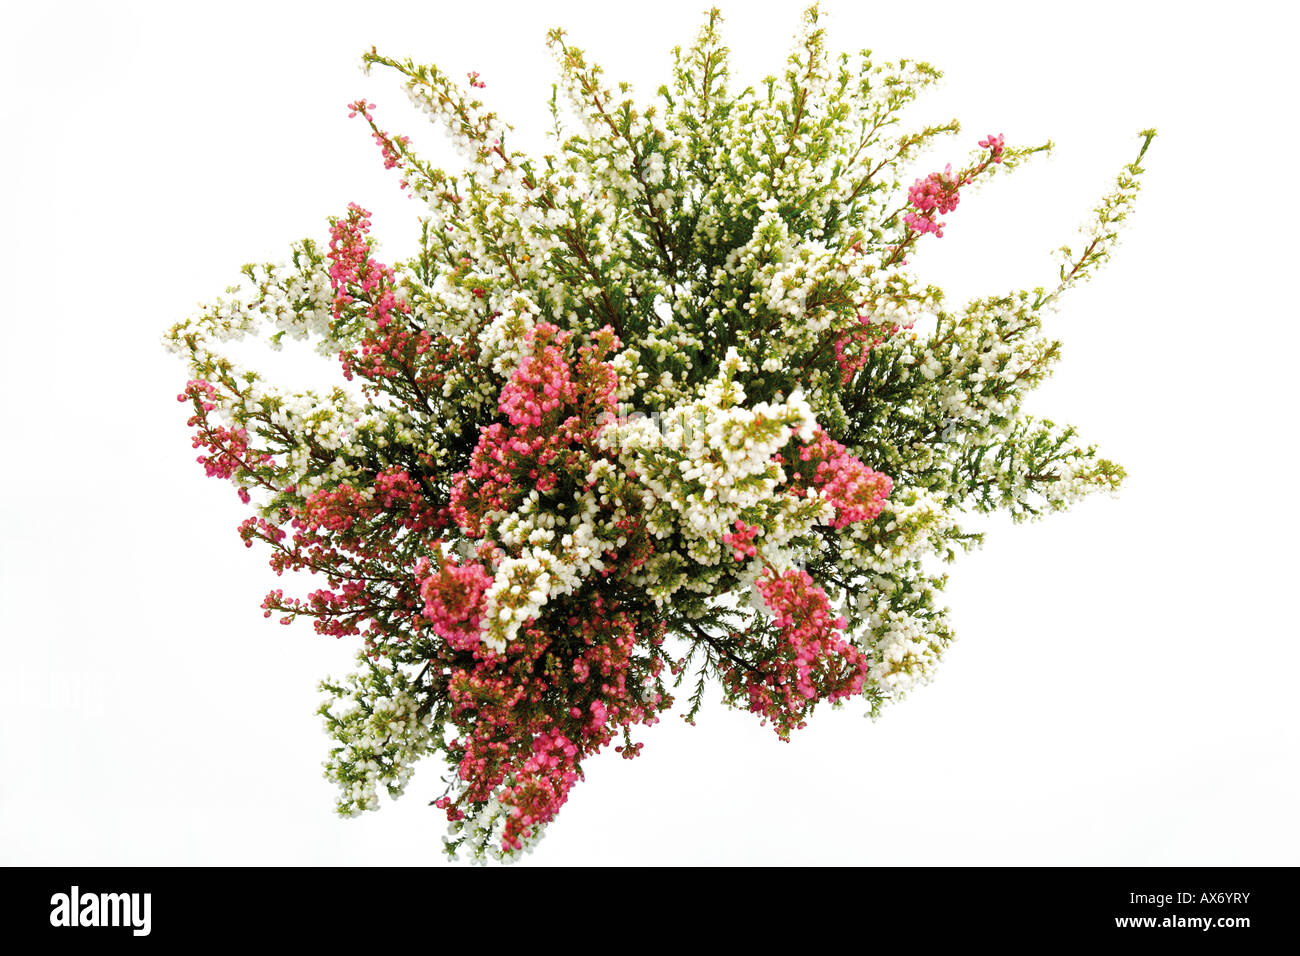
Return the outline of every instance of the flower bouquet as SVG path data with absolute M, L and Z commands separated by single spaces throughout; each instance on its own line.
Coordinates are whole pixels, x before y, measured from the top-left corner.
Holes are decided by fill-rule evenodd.
M 275 572 L 318 574 L 323 587 L 295 597 L 273 589 L 262 607 L 285 623 L 307 616 L 320 634 L 360 639 L 355 672 L 323 683 L 321 714 L 333 739 L 325 774 L 339 786 L 338 812 L 354 816 L 402 793 L 419 759 L 436 753 L 449 767 L 434 803 L 449 819 L 448 852 L 509 859 L 536 844 L 597 752 L 641 753 L 634 735 L 676 706 L 692 722 L 711 688 L 788 739 L 820 705 L 858 700 L 871 716 L 930 678 L 951 639 L 936 564 L 980 542 L 965 516 L 1001 510 L 1023 520 L 1117 488 L 1124 472 L 1064 427 L 1022 413 L 1024 395 L 1048 375 L 1061 349 L 1041 324 L 1063 293 L 1109 257 L 1135 196 L 1150 132 L 1095 212 L 1080 249 L 1064 249 L 1056 284 L 954 304 L 908 271 L 909 259 L 943 237 L 963 194 L 1050 149 L 977 136 L 968 158 L 906 183 L 903 168 L 958 123 L 907 129 L 899 115 L 940 74 L 926 63 L 829 54 L 819 10 L 809 8 L 783 72 L 737 92 L 714 10 L 651 105 L 642 105 L 556 30 L 548 37 L 558 65 L 552 152 L 532 157 L 511 147 L 510 129 L 475 97 L 484 80 L 367 52 L 362 62 L 394 71 L 408 95 L 463 151 L 465 169 L 450 173 L 421 160 L 408 138 L 379 127 L 372 102 L 350 104 L 423 212 L 416 254 L 392 265 L 379 260 L 368 212 L 354 204 L 330 223 L 328 241 L 300 240 L 286 263 L 244 266 L 244 283 L 171 329 L 166 342 L 189 362 L 190 380 L 181 394 L 207 474 L 230 481 L 252 512 L 239 528 L 245 544 L 268 547 Z M 224 353 L 223 343 L 265 332 L 269 347 L 305 339 L 340 368 L 330 391 L 283 391 Z

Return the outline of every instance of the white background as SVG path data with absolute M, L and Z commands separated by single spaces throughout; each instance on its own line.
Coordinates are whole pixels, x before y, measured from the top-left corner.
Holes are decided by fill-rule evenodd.
M 746 714 L 710 707 L 694 730 L 672 716 L 647 733 L 643 759 L 596 758 L 531 863 L 1293 864 L 1300 862 L 1295 576 L 1296 140 L 1287 4 L 964 3 L 829 3 L 831 47 L 927 59 L 947 74 L 911 113 L 915 120 L 961 117 L 965 131 L 928 155 L 915 174 L 959 160 L 989 131 L 1021 144 L 1055 139 L 1057 155 L 968 197 L 913 263 L 957 297 L 1052 281 L 1051 249 L 1066 241 L 1136 148 L 1138 128 L 1159 126 L 1139 210 L 1113 263 L 1054 317 L 1065 359 L 1031 409 L 1073 423 L 1131 472 L 1124 493 L 1034 525 L 992 524 L 987 547 L 955 564 L 949 594 L 959 635 L 937 680 L 872 725 L 854 708 L 821 713 L 787 745 Z M 356 69 L 366 47 L 484 74 L 486 96 L 530 143 L 544 131 L 551 70 L 543 33 L 554 24 L 647 100 L 668 76 L 668 49 L 693 38 L 704 3 L 425 3 L 407 4 L 4 4 L 2 129 L 3 437 L 0 506 L 0 864 L 439 863 L 443 820 L 426 802 L 439 788 L 434 765 L 417 774 L 405 799 L 357 821 L 333 817 L 314 682 L 349 661 L 351 647 L 264 619 L 258 606 L 274 575 L 234 534 L 242 511 L 229 487 L 202 477 L 175 396 L 188 376 L 158 345 L 161 331 L 234 280 L 240 263 L 284 257 L 289 239 L 326 235 L 326 218 L 355 200 L 371 210 L 388 257 L 408 255 L 418 213 L 345 103 L 361 95 L 377 103 L 381 125 L 408 133 L 430 158 L 448 155 L 408 106 L 395 77 Z M 732 2 L 726 12 L 735 77 L 752 82 L 780 68 L 801 4 Z

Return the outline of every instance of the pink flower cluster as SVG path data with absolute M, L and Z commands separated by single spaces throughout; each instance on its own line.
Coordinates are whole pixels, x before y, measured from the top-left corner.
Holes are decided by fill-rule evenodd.
M 263 453 L 249 452 L 249 437 L 246 429 L 221 426 L 208 421 L 208 414 L 216 408 L 218 392 L 215 386 L 205 380 L 192 380 L 186 383 L 185 391 L 177 395 L 177 402 L 192 402 L 195 412 L 186 423 L 197 430 L 191 447 L 205 449 L 207 453 L 197 457 L 197 462 L 204 466 L 206 476 L 225 479 L 253 477 L 258 466 L 270 463 L 273 457 Z M 237 494 L 245 505 L 251 500 L 246 489 L 241 484 Z
M 867 659 L 842 634 L 847 621 L 833 615 L 825 592 L 806 572 L 792 569 L 780 574 L 768 568 L 754 585 L 774 615 L 775 643 L 768 647 L 753 641 L 748 647 L 754 663 L 744 663 L 734 659 L 722 676 L 728 698 L 745 701 L 748 709 L 770 722 L 780 738 L 788 741 L 791 731 L 805 726 L 807 716 L 819 700 L 839 700 L 860 692 L 867 674 Z
M 576 400 L 575 384 L 561 349 L 571 336 L 566 333 L 559 333 L 556 327 L 548 323 L 542 323 L 529 334 L 531 343 L 539 352 L 524 357 L 500 395 L 498 410 L 517 428 L 536 428 L 552 413 Z
M 774 623 L 780 630 L 794 667 L 796 689 L 806 698 L 838 699 L 859 692 L 866 673 L 865 659 L 843 636 L 842 632 L 847 623 L 843 617 L 833 617 L 825 591 L 803 570 L 789 570 L 779 575 L 768 569 L 755 585 L 775 616 Z M 814 675 L 822 678 L 820 691 L 814 684 Z
M 372 281 L 372 270 L 368 269 L 369 243 L 365 236 L 371 224 L 368 212 L 355 203 L 349 203 L 348 214 L 345 218 L 332 220 L 328 256 L 331 287 L 335 295 L 334 314 L 337 319 L 353 300 L 349 290 L 351 286 Z
M 960 202 L 959 188 L 973 182 L 975 176 L 987 169 L 989 165 L 1003 163 L 1005 148 L 1004 137 L 999 134 L 990 134 L 979 142 L 979 147 L 990 150 L 990 156 L 976 166 L 960 174 L 954 174 L 949 163 L 943 172 L 935 172 L 915 181 L 908 191 L 908 200 L 914 210 L 905 214 L 903 218 L 906 225 L 917 234 L 933 233 L 938 238 L 942 238 L 945 223 L 938 221 L 937 214 L 945 214 L 954 210 Z
M 867 364 L 871 348 L 896 332 L 900 326 L 893 324 L 877 324 L 871 315 L 858 315 L 857 320 L 859 327 L 850 330 L 837 338 L 834 343 L 834 352 L 837 364 L 841 367 L 841 384 L 847 384 L 859 370 Z
M 835 528 L 842 528 L 852 523 L 873 519 L 879 515 L 892 488 L 892 479 L 869 468 L 819 427 L 812 441 L 801 448 L 793 465 L 795 473 L 790 484 L 797 494 L 810 486 L 819 490 L 835 506 L 836 513 L 830 524 Z
M 460 528 L 472 538 L 485 534 L 484 518 L 489 512 L 513 509 L 532 489 L 549 493 L 563 481 L 574 482 L 587 471 L 578 462 L 597 454 L 596 439 L 604 423 L 611 419 L 616 406 L 617 374 L 603 359 L 618 347 L 618 339 L 607 327 L 594 335 L 591 344 L 576 348 L 577 360 L 571 365 L 566 352 L 572 348 L 572 336 L 543 321 L 528 333 L 526 343 L 533 353 L 524 357 L 501 393 L 498 406 L 508 423 L 495 423 L 482 432 L 467 470 L 453 478 L 450 512 Z
M 672 700 L 658 693 L 642 694 L 645 681 L 656 679 L 663 666 L 661 658 L 638 655 L 638 643 L 662 644 L 662 627 L 638 638 L 633 617 L 597 593 L 587 597 L 568 601 L 568 611 L 550 629 L 530 624 L 506 656 L 475 651 L 471 662 L 453 664 L 450 677 L 451 699 L 464 734 L 449 745 L 465 787 L 460 799 L 442 798 L 434 803 L 446 811 L 449 821 L 464 819 L 461 803 L 496 799 L 509 809 L 501 840 L 503 849 L 518 849 L 537 827 L 553 819 L 582 775 L 581 761 L 608 746 L 616 731 L 637 724 L 653 724 Z M 548 665 L 562 646 L 574 643 L 578 646 L 573 666 L 560 670 Z M 640 746 L 618 747 L 625 758 L 637 757 Z M 558 711 L 547 703 L 557 696 L 569 705 Z M 562 644 L 558 643 L 559 627 L 567 633 Z
M 473 652 L 480 649 L 484 594 L 492 583 L 493 577 L 481 563 L 458 564 L 453 557 L 443 559 L 436 573 L 431 573 L 428 559 L 422 559 L 417 565 L 415 574 L 420 583 L 419 592 L 424 601 L 423 614 L 429 621 L 434 631 L 454 649 Z
M 979 141 L 979 145 L 983 148 L 989 149 L 991 152 L 990 160 L 994 163 L 1002 163 L 1005 146 L 1003 134 L 990 134 L 984 139 Z
M 521 846 L 521 836 L 526 836 L 532 827 L 551 821 L 567 800 L 568 794 L 581 775 L 577 761 L 581 749 L 564 734 L 541 731 L 532 740 L 532 753 L 519 770 L 514 783 L 504 788 L 499 799 L 512 808 L 503 835 L 503 847 L 518 850 Z
M 951 165 L 947 165 L 942 173 L 936 172 L 915 181 L 908 191 L 909 202 L 915 210 L 904 215 L 904 221 L 911 229 L 920 234 L 934 233 L 937 238 L 942 238 L 945 224 L 937 220 L 936 213 L 945 214 L 954 210 L 960 201 L 958 189 L 969 181 L 953 176 Z
M 430 413 L 430 396 L 440 392 L 448 367 L 465 367 L 477 355 L 477 346 L 471 341 L 455 342 L 412 324 L 410 304 L 399 295 L 393 268 L 370 257 L 368 212 L 352 202 L 347 217 L 333 221 L 328 255 L 330 282 L 335 295 L 334 308 L 336 318 L 355 303 L 361 303 L 367 320 L 361 341 L 355 348 L 338 352 L 345 379 L 352 380 L 356 373 L 373 383 L 384 383 L 385 389 L 402 388 L 410 392 L 405 397 L 416 407 Z
M 347 217 L 332 221 L 328 255 L 331 287 L 335 294 L 334 313 L 338 318 L 346 306 L 355 301 L 354 292 L 367 302 L 367 314 L 376 328 L 382 330 L 392 322 L 392 312 L 409 313 L 409 306 L 395 295 L 396 282 L 392 268 L 370 259 L 370 244 L 366 236 L 371 224 L 370 213 L 355 203 L 349 203 Z
M 370 126 L 372 131 L 371 135 L 379 147 L 384 160 L 384 169 L 402 168 L 405 163 L 400 149 L 409 145 L 409 137 L 402 135 L 394 136 L 377 128 L 370 110 L 375 108 L 375 103 L 368 103 L 364 100 L 358 100 L 349 104 L 349 119 L 361 114 Z M 409 183 L 403 180 L 400 188 L 409 188 Z
M 193 448 L 205 447 L 210 453 L 198 457 L 197 461 L 204 466 L 205 472 L 209 477 L 231 478 L 238 469 L 246 467 L 244 456 L 247 451 L 248 437 L 245 429 L 232 429 L 214 425 L 208 427 L 204 436 L 193 441 Z
M 333 590 L 317 590 L 305 600 L 286 598 L 281 590 L 270 591 L 261 605 L 268 617 L 275 611 L 282 611 L 281 623 L 289 624 L 295 616 L 313 616 L 316 632 L 339 637 L 361 633 L 376 636 L 397 619 L 421 629 L 418 581 L 411 575 L 389 576 L 387 583 L 396 589 L 397 595 L 372 593 L 368 574 L 357 574 L 356 567 L 391 564 L 398 553 L 397 538 L 406 531 L 418 536 L 445 524 L 437 509 L 431 507 L 419 483 L 403 468 L 392 466 L 378 473 L 366 493 L 345 482 L 332 489 L 321 489 L 304 497 L 299 505 L 288 510 L 292 536 L 261 518 L 249 518 L 239 526 L 241 536 L 250 547 L 254 537 L 272 545 L 271 567 L 280 575 L 287 571 L 327 571 Z M 296 490 L 290 485 L 283 491 L 290 495 Z
M 748 525 L 741 519 L 737 519 L 734 523 L 735 532 L 722 535 L 722 541 L 734 549 L 734 560 L 738 562 L 743 560 L 747 557 L 753 557 L 757 554 L 757 550 L 753 542 L 760 530 L 758 526 Z

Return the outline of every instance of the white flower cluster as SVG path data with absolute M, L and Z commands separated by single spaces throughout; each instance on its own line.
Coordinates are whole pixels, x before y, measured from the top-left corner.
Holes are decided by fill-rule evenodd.
M 479 361 L 490 366 L 503 379 L 510 377 L 530 349 L 526 337 L 535 327 L 540 310 L 536 303 L 524 293 L 514 293 L 499 310 L 499 314 L 486 325 L 477 339 L 481 349 Z
M 526 621 L 537 616 L 549 600 L 576 590 L 585 578 L 605 567 L 603 556 L 605 548 L 598 536 L 599 505 L 593 491 L 580 491 L 568 505 L 548 503 L 551 510 L 541 508 L 543 500 L 534 489 L 516 511 L 503 517 L 492 534 L 509 551 L 520 551 L 517 556 L 503 558 L 495 569 L 493 583 L 485 593 L 483 644 L 498 652 L 503 651 Z M 614 521 L 622 516 L 615 512 Z
M 636 210 L 646 223 L 662 223 L 667 212 L 690 212 L 691 196 L 678 194 L 671 186 L 680 180 L 675 160 L 682 143 L 674 132 L 658 124 L 654 105 L 640 112 L 627 84 L 620 84 L 619 96 L 601 84 L 601 67 L 587 64 L 581 51 L 564 42 L 563 31 L 552 31 L 550 41 L 558 67 L 559 84 L 581 127 L 581 138 L 568 141 L 575 147 L 568 155 L 569 166 L 590 178 L 602 195 L 612 191 L 625 207 Z
M 364 652 L 358 656 L 359 669 L 339 683 L 326 679 L 319 687 L 332 695 L 323 701 L 318 711 L 325 720 L 325 729 L 339 745 L 332 750 L 330 758 L 324 762 L 325 777 L 338 785 L 341 791 L 337 806 L 340 815 L 351 816 L 379 808 L 378 787 L 384 786 L 391 798 L 401 796 L 419 758 L 436 749 L 431 715 L 420 711 L 411 677 L 384 656 L 372 661 Z
M 546 828 L 545 824 L 531 826 L 529 836 L 520 840 L 522 846 L 517 850 L 503 850 L 502 839 L 511 809 L 492 797 L 483 804 L 477 812 L 463 820 L 449 824 L 446 842 L 450 858 L 455 859 L 457 850 L 462 849 L 468 851 L 470 862 L 474 864 L 486 864 L 489 860 L 500 863 L 518 862 L 524 855 L 531 854 L 545 836 Z
M 277 329 L 298 341 L 316 338 L 316 350 L 323 355 L 329 356 L 337 352 L 338 344 L 332 337 L 332 308 L 333 296 L 328 273 L 318 266 L 309 272 L 291 275 L 284 285 L 268 283 L 263 289 L 263 298 L 259 305 L 263 313 L 272 319 Z M 281 335 L 272 335 L 269 340 L 273 348 L 280 348 Z
M 211 359 L 218 357 L 207 347 L 211 344 L 236 341 L 260 332 L 263 325 L 270 325 L 277 331 L 268 337 L 269 346 L 277 350 L 285 334 L 296 340 L 317 339 L 317 352 L 327 356 L 336 353 L 340 344 L 333 338 L 332 293 L 329 276 L 320 262 L 305 255 L 298 268 L 291 272 L 283 262 L 246 268 L 245 273 L 252 287 L 233 286 L 226 291 L 230 298 L 217 297 L 210 305 L 202 305 L 199 312 L 174 326 L 164 337 L 163 344 L 169 351 L 179 354 L 195 349 Z
M 868 657 L 868 691 L 882 701 L 898 701 L 912 689 L 928 682 L 933 678 L 944 651 L 954 638 L 945 625 L 943 613 L 917 615 L 895 605 L 887 593 L 872 589 L 862 595 L 856 609 L 860 623 L 854 639 Z M 928 608 L 936 593 L 927 583 L 919 584 L 921 598 Z
M 696 590 L 711 590 L 722 572 L 734 566 L 732 551 L 721 542 L 739 520 L 763 527 L 762 548 L 768 559 L 777 556 L 793 537 L 807 533 L 817 521 L 830 519 L 831 506 L 812 490 L 802 500 L 778 492 L 788 475 L 772 458 L 794 438 L 811 442 L 816 424 L 809 404 L 799 391 L 780 403 L 761 402 L 745 408 L 745 391 L 733 378 L 749 367 L 733 348 L 717 377 L 705 386 L 701 400 L 673 408 L 659 416 L 636 418 L 605 430 L 601 443 L 617 452 L 622 468 L 636 474 L 641 490 L 641 506 L 649 531 L 662 543 L 641 577 L 656 601 L 665 603 L 682 584 Z M 716 573 L 684 575 L 679 571 L 683 558 Z M 680 542 L 682 550 L 677 553 L 665 546 L 667 542 Z M 760 565 L 755 561 L 749 576 L 757 575 Z
M 875 521 L 850 524 L 839 531 L 839 557 L 844 570 L 865 575 L 887 587 L 892 583 L 886 576 L 899 575 L 929 554 L 947 558 L 952 556 L 949 537 L 958 527 L 953 514 L 936 496 L 916 488 L 903 488 L 893 492 Z
M 703 178 L 713 186 L 702 199 L 699 215 L 699 238 L 704 242 L 716 242 L 722 230 L 740 218 L 752 218 L 757 204 L 770 200 L 785 208 L 806 210 L 810 235 L 820 237 L 832 200 L 833 164 L 817 154 L 816 145 L 846 142 L 849 110 L 840 106 L 843 91 L 837 84 L 815 11 L 808 12 L 785 73 L 766 84 L 762 93 L 738 96 L 730 110 L 713 112 L 709 141 L 698 145 L 696 161 L 706 165 Z M 678 81 L 683 103 L 674 116 L 683 118 L 708 112 L 709 103 L 696 85 Z M 724 53 L 713 21 L 701 35 L 692 56 L 698 64 Z M 724 72 L 714 76 L 710 91 L 713 97 L 725 97 Z M 754 130 L 765 130 L 765 136 L 755 137 Z
M 947 317 L 953 332 L 940 344 L 928 345 L 921 359 L 923 374 L 934 383 L 928 395 L 936 414 L 949 423 L 983 436 L 991 425 L 1009 424 L 1018 410 L 1025 388 L 1045 376 L 1054 359 L 1054 344 L 1040 334 L 1037 321 L 1025 313 L 1023 304 L 994 301 L 971 304 L 959 317 Z

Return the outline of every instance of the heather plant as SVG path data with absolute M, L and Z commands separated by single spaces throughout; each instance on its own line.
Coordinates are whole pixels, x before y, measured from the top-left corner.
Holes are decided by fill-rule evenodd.
M 1151 131 L 1095 211 L 1079 249 L 1063 248 L 1056 283 L 955 304 L 911 272 L 908 261 L 956 225 L 960 196 L 1051 148 L 980 135 L 967 158 L 906 184 L 904 169 L 959 123 L 907 128 L 905 107 L 941 74 L 924 62 L 829 54 L 818 8 L 809 8 L 783 71 L 737 91 L 715 11 L 674 59 L 671 79 L 646 106 L 555 30 L 548 37 L 559 71 L 551 102 L 553 152 L 531 157 L 511 147 L 511 130 L 475 97 L 484 80 L 369 52 L 362 63 L 394 71 L 409 98 L 460 147 L 465 168 L 450 173 L 421 160 L 409 138 L 382 130 L 368 101 L 350 104 L 422 210 L 419 246 L 405 262 L 380 262 L 368 212 L 353 204 L 330 222 L 327 241 L 297 241 L 286 263 L 244 266 L 243 283 L 170 330 L 166 342 L 189 363 L 190 380 L 181 394 L 206 473 L 230 481 L 251 513 L 238 529 L 246 545 L 268 548 L 274 571 L 317 574 L 324 586 L 296 597 L 271 590 L 263 611 L 360 644 L 354 672 L 325 682 L 321 714 L 333 740 L 325 774 L 339 786 L 338 812 L 353 816 L 403 792 L 419 759 L 434 754 L 448 765 L 443 787 L 430 795 L 449 820 L 448 852 L 509 859 L 534 845 L 598 751 L 639 755 L 638 733 L 675 707 L 693 722 L 712 687 L 788 739 L 820 705 L 858 701 L 873 716 L 931 678 L 953 636 L 940 597 L 943 563 L 981 541 L 971 516 L 1003 510 L 1019 520 L 1066 508 L 1086 494 L 1116 491 L 1124 472 L 1067 428 L 1023 412 L 1024 396 L 1050 373 L 1061 347 L 1043 325 L 1061 295 L 1108 259 L 1134 200 Z M 332 391 L 283 391 L 227 354 L 226 342 L 265 333 L 270 347 L 305 339 L 340 368 Z

